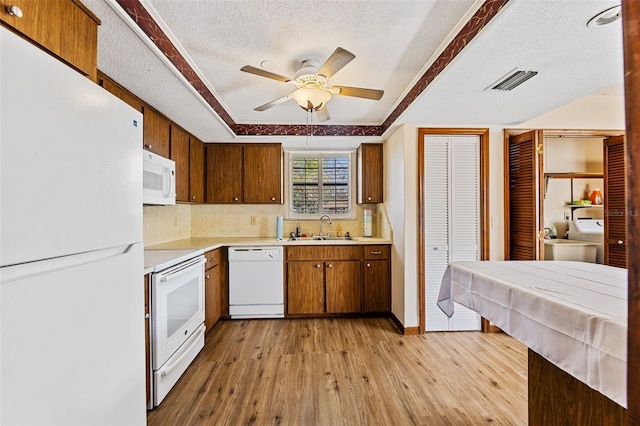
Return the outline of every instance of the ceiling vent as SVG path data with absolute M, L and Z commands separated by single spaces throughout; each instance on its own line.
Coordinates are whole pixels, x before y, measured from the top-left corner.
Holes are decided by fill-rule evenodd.
M 517 87 L 526 81 L 538 74 L 538 71 L 526 70 L 525 71 L 514 69 L 505 76 L 499 80 L 493 83 L 488 87 L 485 90 L 489 89 L 503 91 L 510 91 Z

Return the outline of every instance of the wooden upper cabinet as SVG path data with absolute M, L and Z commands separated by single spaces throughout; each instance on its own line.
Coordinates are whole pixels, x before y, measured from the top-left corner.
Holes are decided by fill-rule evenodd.
M 143 135 L 143 148 L 166 158 L 169 158 L 170 154 L 170 130 L 171 124 L 169 120 L 148 106 L 143 106 L 143 113 L 144 128 Z
M 206 202 L 216 204 L 235 203 L 258 204 L 282 204 L 282 144 L 206 144 L 206 166 L 205 170 L 206 190 Z
M 170 127 L 170 158 L 175 162 L 176 180 L 176 201 L 181 201 L 186 202 L 190 201 L 190 142 L 188 133 L 178 126 L 172 124 Z
M 282 204 L 282 170 L 283 166 L 282 147 L 280 144 L 256 144 L 252 145 L 244 145 L 244 203 L 253 204 Z
M 93 80 L 97 82 L 97 27 L 101 21 L 78 0 L 0 0 L 0 21 L 62 60 Z M 10 6 L 18 6 L 24 15 L 20 18 L 9 14 L 6 9 Z
M 206 203 L 223 204 L 243 203 L 243 198 L 242 194 L 243 188 L 243 146 L 236 144 L 206 144 Z
M 541 138 L 538 131 L 530 131 L 522 134 L 509 136 L 505 144 L 505 233 L 506 237 L 505 254 L 505 260 L 540 260 L 542 242 L 538 238 L 538 232 L 542 216 L 539 187 L 542 178 L 541 167 L 542 155 L 539 146 Z
M 105 89 L 134 108 L 138 111 L 143 112 L 143 102 L 138 98 L 126 89 L 121 86 L 104 73 L 98 71 L 98 84 Z
M 189 185 L 189 201 L 193 203 L 204 203 L 205 199 L 204 194 L 204 180 L 205 182 L 204 173 L 205 169 L 204 154 L 204 143 L 193 136 L 190 136 L 190 162 Z
M 606 138 L 604 144 L 604 208 L 607 213 L 604 231 L 604 262 L 608 265 L 624 268 L 628 267 L 628 227 L 627 184 L 626 180 L 627 174 L 626 147 L 624 135 Z
M 381 203 L 384 201 L 383 196 L 383 144 L 363 144 L 358 148 L 357 155 L 358 179 L 358 204 L 377 203 Z

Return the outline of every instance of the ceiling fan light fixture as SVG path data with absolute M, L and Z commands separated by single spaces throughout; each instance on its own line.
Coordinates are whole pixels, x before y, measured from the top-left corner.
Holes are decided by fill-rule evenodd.
M 621 19 L 621 5 L 617 5 L 606 9 L 602 11 L 590 19 L 587 23 L 587 27 L 591 28 L 596 27 L 607 25 L 617 21 Z
M 307 111 L 315 111 L 321 109 L 331 98 L 331 93 L 326 90 L 310 87 L 312 88 L 299 88 L 290 95 L 298 104 L 303 109 Z

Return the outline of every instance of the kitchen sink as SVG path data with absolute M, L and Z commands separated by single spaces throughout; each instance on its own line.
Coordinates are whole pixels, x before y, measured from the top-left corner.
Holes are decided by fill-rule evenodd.
M 321 236 L 323 237 L 317 236 L 313 236 L 315 237 L 291 237 L 290 236 L 289 241 L 356 241 L 358 240 L 354 237 L 349 236 L 335 237 Z

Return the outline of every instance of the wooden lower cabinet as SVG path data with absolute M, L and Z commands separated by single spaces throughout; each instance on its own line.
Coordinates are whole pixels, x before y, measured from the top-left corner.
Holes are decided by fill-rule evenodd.
M 290 314 L 317 314 L 325 312 L 324 264 L 324 262 L 312 261 L 297 261 L 287 263 L 288 290 L 287 295 L 287 312 Z
M 226 253 L 224 248 L 218 248 L 205 253 L 206 262 L 205 265 L 205 280 L 204 284 L 205 288 L 205 328 L 208 333 L 224 314 L 226 283 Z
M 386 312 L 390 311 L 390 296 L 391 292 L 390 279 L 390 266 L 388 260 L 365 260 L 363 274 L 364 300 L 364 304 L 363 308 L 364 312 Z
M 315 315 L 348 314 L 368 312 L 382 313 L 390 311 L 390 273 L 389 246 L 364 246 L 345 245 L 341 246 L 304 246 L 286 247 L 286 281 L 286 315 Z
M 361 261 L 329 261 L 325 263 L 326 289 L 326 313 L 343 313 L 360 312 L 362 309 L 362 284 Z
M 390 245 L 371 245 L 369 246 L 364 246 L 363 277 L 363 291 L 364 296 L 363 308 L 364 312 L 389 312 L 391 309 Z

